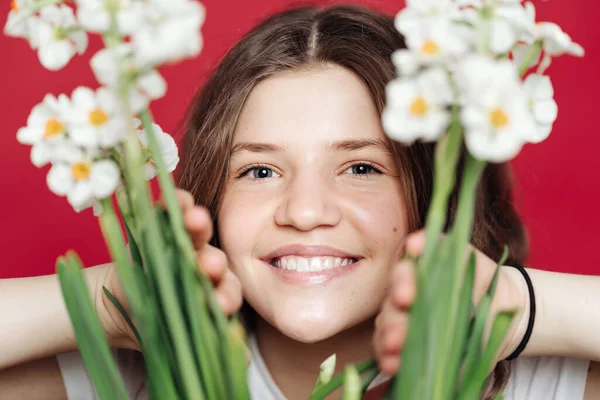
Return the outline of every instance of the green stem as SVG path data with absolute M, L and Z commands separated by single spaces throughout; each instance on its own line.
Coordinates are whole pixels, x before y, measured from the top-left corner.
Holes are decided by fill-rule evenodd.
M 456 329 L 452 329 L 456 322 L 461 297 L 459 294 L 465 274 L 465 254 L 472 230 L 473 220 L 473 214 L 476 196 L 476 189 L 481 175 L 487 163 L 478 160 L 467 153 L 459 195 L 459 202 L 453 226 L 448 236 L 452 250 L 453 258 L 447 268 L 455 268 L 451 285 L 449 300 L 444 317 L 445 323 L 441 326 L 447 326 L 449 329 L 442 338 L 442 343 L 439 347 L 436 361 L 437 365 L 448 365 L 452 354 L 451 347 L 457 345 Z M 449 374 L 445 373 L 440 377 L 436 377 L 432 390 L 432 399 L 442 399 L 448 388 L 449 381 L 443 378 Z

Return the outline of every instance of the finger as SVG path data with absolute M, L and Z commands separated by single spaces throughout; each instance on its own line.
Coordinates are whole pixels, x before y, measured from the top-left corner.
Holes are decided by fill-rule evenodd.
M 213 223 L 207 210 L 199 206 L 195 206 L 188 209 L 184 214 L 184 224 L 192 239 L 195 250 L 201 250 L 207 242 L 210 240 L 213 234 Z
M 400 355 L 389 355 L 382 358 L 378 361 L 379 367 L 382 373 L 386 375 L 394 375 L 397 371 L 399 367 L 400 359 Z
M 392 286 L 390 294 L 393 305 L 405 309 L 410 308 L 414 301 L 416 294 L 416 283 L 415 268 L 413 263 L 407 260 L 405 260 L 396 265 L 392 273 Z
M 424 229 L 411 234 L 406 238 L 405 247 L 407 254 L 414 256 L 420 256 L 423 252 L 425 245 L 425 234 Z
M 243 301 L 241 284 L 238 278 L 228 269 L 224 278 L 216 289 L 217 298 L 224 313 L 228 315 L 235 313 L 241 308 Z
M 212 280 L 213 285 L 218 286 L 223 279 L 226 273 L 228 265 L 228 261 L 226 255 L 219 249 L 209 245 L 206 245 L 202 250 L 197 252 L 198 267 Z
M 375 333 L 373 339 L 375 352 L 378 358 L 382 357 L 389 354 L 396 354 L 403 346 L 407 322 L 407 315 L 393 306 L 390 300 L 386 299 L 380 313 L 376 319 Z
M 175 191 L 177 201 L 183 212 L 184 212 L 195 204 L 194 199 L 191 193 L 182 189 L 176 189 L 176 193 Z M 164 197 L 159 198 L 159 204 L 165 209 L 167 208 L 166 203 Z

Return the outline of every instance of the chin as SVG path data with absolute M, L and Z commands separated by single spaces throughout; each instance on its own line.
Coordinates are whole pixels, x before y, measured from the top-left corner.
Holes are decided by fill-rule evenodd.
M 334 336 L 345 329 L 345 327 L 339 325 L 333 321 L 304 321 L 297 320 L 293 321 L 280 321 L 274 325 L 282 334 L 298 342 L 309 344 L 319 342 L 330 338 Z

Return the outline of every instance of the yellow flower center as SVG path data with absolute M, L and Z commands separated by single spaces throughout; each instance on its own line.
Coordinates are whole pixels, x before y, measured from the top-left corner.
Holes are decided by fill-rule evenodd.
M 501 128 L 505 126 L 509 123 L 509 119 L 507 114 L 502 109 L 498 107 L 490 111 L 489 118 L 490 116 L 490 121 L 491 125 L 495 128 Z
M 58 135 L 63 132 L 64 128 L 62 123 L 58 120 L 53 118 L 47 121 L 45 127 L 44 138 L 46 139 L 51 138 Z
M 426 40 L 421 49 L 422 53 L 432 56 L 439 54 L 440 50 L 440 47 L 435 41 L 431 40 Z
M 107 115 L 102 109 L 98 108 L 96 108 L 89 113 L 89 122 L 94 126 L 99 126 L 104 124 L 108 120 L 108 116 Z
M 429 107 L 425 99 L 424 98 L 419 96 L 414 99 L 410 106 L 410 113 L 416 116 L 422 117 L 423 116 L 427 113 Z
M 91 168 L 90 164 L 82 161 L 83 162 L 78 162 L 73 164 L 71 168 L 72 170 L 72 174 L 73 178 L 77 181 L 80 180 L 84 180 L 89 178 L 91 172 Z
M 19 10 L 19 6 L 16 0 L 12 0 L 10 4 L 11 10 L 15 11 L 13 12 L 18 12 Z

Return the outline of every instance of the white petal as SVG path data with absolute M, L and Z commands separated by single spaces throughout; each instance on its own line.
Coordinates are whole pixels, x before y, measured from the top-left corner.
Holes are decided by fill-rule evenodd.
M 465 127 L 476 130 L 481 130 L 485 129 L 488 125 L 488 118 L 481 109 L 471 106 L 467 106 L 462 109 L 461 114 L 461 119 Z
M 59 41 L 48 41 L 40 44 L 38 55 L 40 62 L 46 69 L 53 71 L 59 70 L 64 67 L 75 54 L 75 48 L 66 40 Z
M 98 130 L 88 125 L 88 126 L 75 127 L 70 130 L 70 137 L 74 143 L 87 148 L 94 148 L 99 145 L 100 139 L 99 135 Z
M 70 165 L 64 164 L 57 164 L 52 166 L 46 177 L 48 186 L 51 191 L 59 196 L 63 196 L 67 194 L 72 187 L 74 183 Z
M 116 164 L 110 160 L 102 160 L 97 162 L 93 163 L 91 171 L 90 180 L 92 190 L 97 199 L 102 199 L 108 197 L 114 192 L 120 181 L 120 172 Z
M 73 32 L 73 33 L 69 35 L 69 39 L 72 43 L 72 45 L 77 53 L 78 54 L 80 55 L 84 53 L 87 48 L 88 44 L 88 38 L 86 33 L 81 31 L 77 32 Z
M 30 157 L 32 163 L 37 167 L 41 167 L 45 165 L 51 161 L 53 154 L 53 147 L 43 142 L 41 142 L 34 145 L 31 150 Z
M 102 84 L 112 86 L 118 84 L 119 68 L 117 55 L 112 48 L 106 48 L 97 52 L 90 60 L 90 64 L 97 80 Z
M 110 16 L 104 9 L 103 5 L 99 2 L 96 6 L 90 6 L 89 3 L 84 5 L 79 5 L 77 12 L 80 23 L 88 30 L 92 32 L 105 32 L 109 29 L 110 23 Z
M 156 70 L 153 70 L 148 73 L 142 76 L 137 80 L 136 85 L 149 99 L 154 100 L 160 98 L 164 96 L 166 92 L 166 83 L 164 79 Z
M 150 163 L 145 163 L 143 166 L 144 176 L 146 180 L 150 180 L 154 178 L 156 176 L 157 172 L 156 168 Z
M 407 144 L 412 144 L 416 138 L 407 128 L 406 118 L 404 118 L 400 113 L 389 108 L 384 108 L 382 115 L 382 125 L 387 135 L 393 140 Z
M 131 110 L 134 114 L 138 114 L 148 108 L 149 100 L 137 87 L 131 87 L 129 93 L 129 103 Z
M 494 19 L 491 24 L 490 35 L 490 48 L 494 53 L 498 54 L 502 54 L 508 52 L 516 43 L 516 36 L 514 30 L 508 22 L 504 20 L 498 19 Z
M 412 75 L 419 69 L 419 65 L 413 53 L 405 49 L 401 49 L 403 50 L 398 50 L 392 53 L 392 60 L 397 70 L 398 74 Z
M 44 137 L 44 130 L 38 127 L 33 128 L 31 127 L 23 127 L 18 130 L 17 135 L 17 141 L 22 144 L 26 144 L 30 145 L 42 141 Z
M 517 139 L 501 133 L 496 134 L 486 131 L 471 131 L 467 130 L 465 137 L 465 143 L 470 153 L 476 158 L 482 160 L 499 163 L 508 161 L 516 156 L 521 148 L 523 143 Z
M 93 195 L 92 186 L 89 180 L 81 180 L 75 182 L 73 186 L 67 195 L 67 199 L 74 209 L 78 212 L 92 205 Z
M 432 141 L 437 139 L 444 134 L 447 128 L 450 121 L 450 113 L 444 110 L 439 110 L 430 113 L 427 118 L 425 118 L 422 134 L 423 139 L 427 141 Z
M 556 120 L 558 112 L 558 108 L 556 102 L 552 99 L 549 100 L 539 101 L 535 103 L 534 108 L 534 112 L 535 120 L 540 123 L 545 124 L 552 124 Z
M 534 137 L 528 139 L 529 142 L 534 143 L 539 143 L 543 141 L 548 138 L 552 130 L 552 124 L 538 124 L 536 128 L 536 132 Z
M 75 107 L 79 110 L 90 111 L 96 107 L 96 103 L 95 94 L 93 90 L 87 87 L 79 86 L 73 92 L 71 96 L 72 102 Z M 87 120 L 87 115 L 85 117 Z
M 524 80 L 523 87 L 529 97 L 533 98 L 535 100 L 543 100 L 552 99 L 554 95 L 554 90 L 551 81 L 549 77 L 537 74 L 531 74 Z

